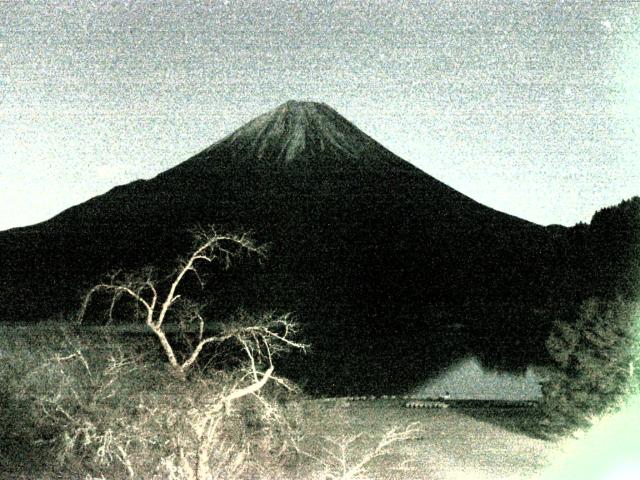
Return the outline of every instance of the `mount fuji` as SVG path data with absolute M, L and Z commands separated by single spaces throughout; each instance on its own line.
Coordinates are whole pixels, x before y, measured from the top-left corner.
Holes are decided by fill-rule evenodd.
M 307 379 L 312 388 L 326 392 L 387 391 L 412 388 L 457 359 L 473 354 L 494 368 L 523 369 L 542 354 L 548 324 L 534 314 L 556 281 L 553 269 L 557 231 L 485 207 L 396 156 L 324 103 L 290 101 L 255 119 L 193 157 L 151 179 L 134 181 L 73 207 L 40 224 L 0 232 L 0 319 L 7 321 L 34 321 L 60 314 L 71 314 L 77 309 L 83 292 L 105 273 L 115 270 L 135 270 L 148 265 L 166 269 L 190 248 L 189 228 L 214 223 L 220 231 L 251 231 L 256 240 L 271 247 L 266 264 L 243 259 L 231 271 L 213 274 L 206 293 L 213 313 L 222 317 L 237 308 L 292 311 L 304 327 L 305 340 L 312 344 L 312 354 L 287 360 L 284 373 Z

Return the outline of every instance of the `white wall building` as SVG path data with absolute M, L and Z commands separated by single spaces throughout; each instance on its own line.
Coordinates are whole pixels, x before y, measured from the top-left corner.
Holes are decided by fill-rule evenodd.
M 534 373 L 530 366 L 523 375 L 511 373 L 491 371 L 483 368 L 475 357 L 470 357 L 455 363 L 437 377 L 429 381 L 414 391 L 413 396 L 420 398 L 436 398 L 448 395 L 450 399 L 506 400 L 537 400 L 542 396 L 538 377 Z

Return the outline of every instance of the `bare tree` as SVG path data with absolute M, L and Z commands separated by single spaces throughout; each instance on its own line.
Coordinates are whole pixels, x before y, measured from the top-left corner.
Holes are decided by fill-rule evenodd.
M 225 418 L 232 413 L 233 403 L 244 397 L 253 397 L 261 407 L 263 419 L 272 427 L 277 423 L 287 423 L 279 415 L 273 403 L 262 395 L 262 388 L 270 381 L 274 381 L 292 391 L 293 387 L 284 379 L 274 375 L 273 356 L 284 348 L 292 347 L 304 349 L 306 345 L 288 340 L 293 324 L 283 317 L 264 316 L 259 325 L 245 325 L 252 317 L 241 315 L 240 321 L 229 327 L 228 333 L 220 337 L 232 337 L 241 344 L 246 354 L 247 364 L 238 380 L 233 384 L 227 387 L 210 401 L 192 410 L 193 420 L 191 425 L 196 436 L 188 454 L 183 447 L 179 447 L 179 462 L 172 458 L 165 466 L 174 472 L 173 477 L 183 480 L 207 480 L 215 478 L 240 478 L 247 465 L 247 445 L 242 446 L 227 444 L 222 427 Z M 285 331 L 276 334 L 270 325 L 281 326 Z M 265 370 L 258 367 L 262 363 L 269 365 Z
M 326 446 L 322 448 L 322 457 L 316 457 L 304 452 L 301 452 L 318 462 L 322 468 L 322 479 L 327 480 L 360 480 L 368 478 L 367 469 L 370 463 L 376 459 L 393 454 L 393 444 L 403 443 L 419 437 L 422 432 L 419 423 L 415 422 L 406 426 L 403 430 L 396 427 L 387 430 L 373 447 L 366 450 L 358 456 L 355 455 L 355 443 L 363 437 L 362 433 L 353 436 L 325 437 Z M 397 469 L 409 472 L 412 459 L 405 459 Z
M 189 257 L 179 263 L 170 278 L 169 286 L 162 289 L 154 278 L 152 269 L 138 275 L 112 276 L 109 281 L 95 285 L 86 295 L 78 316 L 79 321 L 83 320 L 92 297 L 98 292 L 106 292 L 110 297 L 109 317 L 111 318 L 116 304 L 124 296 L 142 309 L 145 324 L 157 338 L 167 358 L 172 374 L 181 379 L 185 379 L 188 371 L 194 365 L 206 345 L 233 341 L 239 344 L 247 354 L 251 367 L 252 384 L 231 393 L 226 403 L 261 388 L 273 374 L 273 355 L 284 348 L 305 349 L 305 345 L 291 339 L 297 327 L 288 314 L 279 316 L 268 314 L 257 318 L 241 315 L 238 321 L 219 326 L 219 330 L 216 335 L 206 335 L 206 324 L 201 305 L 182 296 L 180 288 L 187 275 L 192 275 L 203 285 L 198 269 L 205 264 L 220 262 L 225 269 L 230 268 L 232 258 L 243 253 L 253 254 L 263 257 L 265 253 L 265 246 L 259 246 L 246 234 L 220 234 L 212 227 L 194 232 L 196 245 Z M 179 358 L 166 333 L 166 325 L 169 311 L 177 315 L 178 324 L 183 328 L 196 324 L 196 340 L 187 354 Z M 256 364 L 258 360 L 266 363 L 266 370 L 260 374 Z

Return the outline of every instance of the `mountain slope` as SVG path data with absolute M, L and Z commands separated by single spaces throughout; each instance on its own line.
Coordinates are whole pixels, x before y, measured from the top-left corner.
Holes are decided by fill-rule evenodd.
M 493 210 L 459 193 L 391 153 L 326 105 L 308 102 L 289 102 L 259 117 L 197 155 L 154 178 L 119 187 L 68 210 L 41 224 L 0 233 L 0 319 L 28 320 L 76 310 L 82 292 L 108 270 L 137 269 L 145 265 L 168 266 L 191 246 L 187 231 L 195 224 L 217 224 L 221 230 L 252 230 L 257 240 L 271 244 L 269 263 L 262 267 L 247 260 L 232 272 L 216 275 L 211 284 L 216 314 L 223 315 L 238 307 L 294 310 L 316 352 L 309 360 L 292 359 L 287 367 L 293 375 L 302 371 L 316 388 L 333 392 L 411 387 L 457 356 L 473 353 L 495 366 L 523 367 L 539 354 L 545 326 L 529 313 L 546 297 L 544 286 L 550 274 L 547 256 L 552 249 L 552 235 L 545 228 Z M 459 324 L 465 333 L 450 333 Z

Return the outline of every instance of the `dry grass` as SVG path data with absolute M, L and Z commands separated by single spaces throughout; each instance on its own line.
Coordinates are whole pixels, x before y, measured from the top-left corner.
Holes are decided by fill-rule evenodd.
M 312 432 L 303 443 L 303 447 L 312 451 L 319 451 L 327 446 L 323 439 L 328 437 L 339 443 L 357 436 L 357 440 L 348 444 L 348 454 L 353 459 L 360 459 L 370 454 L 386 433 L 393 429 L 401 430 L 411 427 L 417 434 L 391 446 L 385 455 L 373 459 L 367 464 L 366 477 L 374 480 L 403 479 L 445 480 L 460 479 L 518 479 L 535 478 L 549 463 L 557 450 L 556 443 L 518 433 L 515 428 L 500 426 L 502 416 L 507 412 L 497 409 L 493 413 L 499 421 L 482 420 L 473 417 L 462 410 L 450 409 L 410 409 L 402 407 L 400 403 L 380 402 L 354 402 L 341 405 L 322 402 L 308 402 L 305 406 L 306 432 Z M 312 471 L 300 472 L 300 478 L 312 478 Z

